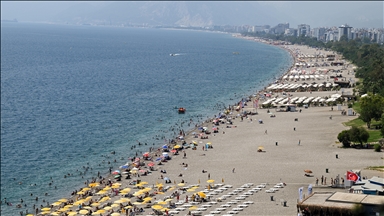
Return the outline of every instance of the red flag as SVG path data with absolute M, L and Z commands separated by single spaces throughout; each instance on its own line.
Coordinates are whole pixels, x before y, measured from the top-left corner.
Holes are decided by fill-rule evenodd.
M 347 171 L 347 178 L 346 176 L 347 180 L 349 180 L 354 182 L 358 181 L 359 177 L 356 173 L 349 171 Z

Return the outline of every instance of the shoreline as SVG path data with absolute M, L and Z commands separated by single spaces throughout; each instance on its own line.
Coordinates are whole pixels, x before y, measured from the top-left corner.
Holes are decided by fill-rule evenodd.
M 211 167 L 216 167 L 218 171 L 217 171 L 213 168 L 212 169 L 208 168 L 209 175 L 210 174 L 215 177 L 216 181 L 220 180 L 220 177 L 217 177 L 218 176 L 218 172 L 225 172 L 225 170 L 229 170 L 230 170 L 234 169 L 232 167 L 228 168 L 228 167 L 223 168 L 222 166 L 217 166 L 219 167 L 209 164 L 210 160 L 203 158 L 208 158 L 209 156 L 214 157 L 210 159 L 217 162 L 221 160 L 229 152 L 220 153 L 216 153 L 222 156 L 220 157 L 215 156 L 212 152 L 215 152 L 217 148 L 221 148 L 219 144 L 213 143 L 214 148 L 207 151 L 203 151 L 204 155 L 202 155 L 198 153 L 197 152 L 201 152 L 201 147 L 203 147 L 199 144 L 195 153 L 192 153 L 190 149 L 187 149 L 187 158 L 180 158 L 182 154 L 178 155 L 175 155 L 172 159 L 172 161 L 165 163 L 165 165 L 159 167 L 167 167 L 167 170 L 172 170 L 168 172 L 172 175 L 176 175 L 171 177 L 172 182 L 173 181 L 177 178 L 177 183 L 181 181 L 181 179 L 176 176 L 180 171 L 180 173 L 186 172 L 187 169 L 184 169 L 180 170 L 180 169 L 175 161 L 180 162 L 185 160 L 190 161 L 189 159 L 197 159 L 198 161 L 202 160 L 206 163 L 208 163 L 207 167 Z M 233 116 L 234 126 L 235 126 L 239 127 L 237 128 L 228 128 L 222 127 L 222 124 L 220 124 L 219 129 L 219 133 L 210 135 L 210 139 L 201 141 L 211 141 L 212 139 L 212 142 L 217 141 L 218 143 L 223 142 L 225 142 L 225 138 L 224 140 L 223 137 L 232 134 L 231 140 L 233 141 L 240 134 L 236 134 L 232 133 L 234 129 L 235 130 L 240 129 L 240 125 L 242 126 L 244 130 L 248 130 L 248 132 L 239 133 L 246 137 L 251 137 L 253 136 L 249 133 L 248 133 L 250 129 L 246 128 L 247 124 L 253 124 L 252 120 L 253 116 L 249 118 L 245 119 L 245 121 L 241 120 L 235 115 Z M 186 136 L 184 136 L 185 140 L 188 140 L 187 144 L 188 143 L 192 142 L 195 138 L 190 137 L 190 135 L 194 132 L 198 133 L 198 129 L 195 127 L 195 128 L 190 130 L 185 133 Z M 195 163 L 196 161 L 192 165 L 193 174 L 197 175 L 198 171 L 202 168 L 206 169 L 205 166 L 200 166 L 199 163 Z M 293 64 L 290 68 L 279 77 L 279 80 L 281 80 L 283 76 L 289 72 L 292 68 L 296 62 L 296 58 L 293 54 L 289 49 L 286 49 L 291 55 L 293 59 L 294 59 Z M 212 123 L 213 118 L 208 118 L 203 121 L 203 122 L 201 126 L 210 128 Z M 147 176 L 143 176 L 139 177 L 143 180 L 152 181 L 151 183 L 154 184 L 153 180 L 158 181 L 162 181 L 157 178 L 152 177 L 152 179 L 147 179 L 147 178 L 152 176 L 154 174 Z M 189 177 L 185 179 L 188 184 L 195 184 L 197 183 L 196 179 L 192 181 L 193 177 Z M 232 173 L 236 173 L 237 175 L 237 172 L 244 173 L 244 171 L 237 167 L 233 167 L 236 168 L 236 172 L 232 171 Z M 259 95 L 260 93 L 265 91 L 268 86 L 265 86 L 264 88 L 256 93 L 256 95 Z M 260 116 L 267 117 L 269 116 L 262 114 L 261 113 L 265 111 L 265 109 L 260 109 L 260 113 Z M 247 146 L 251 148 L 252 148 L 251 142 L 250 144 L 249 141 L 246 141 L 248 145 Z M 279 183 L 279 179 L 275 177 L 274 179 L 275 183 Z M 201 178 L 202 179 L 203 179 L 202 175 L 206 176 L 206 174 L 200 174 L 199 182 Z M 113 177 L 113 175 L 109 175 L 104 179 L 108 179 L 112 177 Z M 229 147 L 231 146 L 225 146 L 231 149 L 233 151 L 228 151 L 232 152 L 236 149 Z M 233 163 L 237 165 L 233 165 L 238 167 L 238 162 L 239 161 Z M 258 136 L 263 136 L 263 134 L 258 132 Z M 199 166 L 201 168 L 196 170 L 195 166 Z M 251 127 L 255 128 L 256 121 L 254 121 L 255 124 Z M 126 186 L 126 184 L 125 180 L 119 183 L 124 183 Z M 229 181 L 229 184 L 234 184 L 233 182 Z M 224 175 L 231 175 L 229 171 L 229 172 L 229 174 L 227 173 Z M 204 183 L 206 178 L 203 178 L 205 179 L 201 181 Z M 240 183 L 240 185 L 244 183 L 246 183 L 246 181 Z M 269 129 L 272 133 L 273 135 L 273 130 Z M 293 184 L 296 182 L 288 182 Z M 250 108 L 249 105 L 245 108 Z M 247 158 L 251 157 L 248 154 Z M 262 183 L 260 182 L 255 182 L 255 184 L 258 183 Z M 279 116 L 284 114 L 277 114 Z M 202 139 L 195 139 L 200 141 Z M 187 168 L 189 169 L 192 167 L 190 166 Z M 277 46 L 283 49 L 285 49 L 279 46 Z M 253 96 L 251 100 L 254 100 Z M 264 129 L 260 130 L 264 132 Z M 227 133 L 221 133 L 222 131 Z M 265 160 L 269 160 L 266 157 Z M 245 179 L 249 180 L 250 179 L 245 178 Z M 226 180 L 228 178 L 226 177 L 225 177 Z M 283 142 L 281 141 L 279 140 L 279 142 Z M 155 153 L 159 153 L 161 152 L 157 152 Z M 179 171 L 178 173 L 177 171 L 178 169 Z M 248 123 L 245 125 L 243 124 Z M 225 178 L 221 177 L 223 179 Z M 151 211 L 150 208 L 149 211 Z

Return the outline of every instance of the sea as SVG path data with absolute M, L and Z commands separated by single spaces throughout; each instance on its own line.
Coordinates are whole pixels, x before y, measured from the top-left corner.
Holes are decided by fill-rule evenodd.
M 20 211 L 34 212 L 33 205 L 40 208 L 61 198 L 69 198 L 72 191 L 84 187 L 85 182 L 98 175 L 109 175 L 109 168 L 116 169 L 127 162 L 130 158 L 148 151 L 151 146 L 157 148 L 176 136 L 180 130 L 188 131 L 208 118 L 212 118 L 227 107 L 259 91 L 289 69 L 294 61 L 287 51 L 277 47 L 235 37 L 228 33 L 150 28 L 138 28 L 27 23 L 1 23 L 1 215 L 20 215 Z M 178 114 L 176 107 L 186 107 L 186 114 Z M 23 199 L 22 208 L 16 207 Z

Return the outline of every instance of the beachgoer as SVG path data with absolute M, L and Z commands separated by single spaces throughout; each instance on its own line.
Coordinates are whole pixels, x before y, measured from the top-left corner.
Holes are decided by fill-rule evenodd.
M 267 134 L 267 130 L 266 129 L 264 134 Z
M 210 173 L 208 173 L 208 179 L 210 179 Z
M 235 168 L 233 168 L 232 171 L 233 174 L 235 172 Z
M 298 143 L 299 146 L 301 141 L 301 140 L 299 140 Z

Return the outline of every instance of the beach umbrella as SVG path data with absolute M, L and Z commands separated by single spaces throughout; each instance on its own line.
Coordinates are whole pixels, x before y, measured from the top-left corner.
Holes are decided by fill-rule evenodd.
M 168 203 L 165 201 L 160 201 L 158 202 L 157 203 L 157 204 L 162 205 L 166 205 Z M 172 200 L 172 199 L 171 198 L 171 200 Z
M 307 169 L 303 171 L 307 173 L 312 173 L 312 171 Z
M 74 206 L 70 204 L 69 204 L 63 207 L 66 208 L 70 208 Z
M 209 180 L 207 180 L 207 183 L 214 183 L 216 181 L 212 179 Z
M 45 211 L 41 212 L 42 215 L 46 215 L 52 213 L 49 211 Z
M 143 194 L 143 192 L 138 191 L 134 193 L 133 196 L 139 196 Z
M 265 148 L 262 146 L 260 146 L 257 148 L 263 150 Z
M 169 211 L 171 209 L 164 207 L 166 208 L 161 209 L 161 211 L 166 212 L 164 211 Z
M 28 214 L 25 216 L 35 216 L 32 214 Z
M 61 198 L 63 199 L 60 199 L 57 201 L 61 202 L 65 202 L 69 201 L 65 198 Z
M 105 197 L 103 197 L 102 200 L 101 198 L 99 202 L 104 202 L 111 199 L 111 198 L 107 196 Z
M 90 205 L 92 206 L 99 206 L 101 204 L 97 202 L 95 202 Z
M 116 189 L 120 187 L 119 185 L 113 185 L 112 188 Z
M 219 129 L 217 127 L 213 127 L 213 128 L 211 129 L 215 131 Z
M 132 206 L 128 206 L 124 207 L 126 209 L 130 209 L 134 207 Z
M 147 201 L 149 201 L 153 199 L 150 197 L 146 197 L 142 200 Z
M 143 192 L 148 192 L 152 190 L 152 188 L 147 187 L 141 190 L 145 191 Z
M 109 193 L 107 191 L 103 190 L 100 191 L 95 194 L 99 194 L 98 195 Z
M 195 210 L 199 207 L 197 206 L 193 206 L 189 207 L 189 210 Z
M 107 186 L 102 189 L 102 190 L 106 191 L 111 189 L 111 187 L 109 186 Z
M 159 210 L 163 208 L 161 205 L 154 205 L 150 208 L 156 209 L 154 210 Z
M 50 205 L 57 206 L 61 204 L 62 203 L 58 201 L 53 203 Z
M 137 171 L 140 170 L 136 167 L 132 168 L 133 171 Z
M 91 187 L 96 187 L 100 185 L 99 183 L 91 183 L 90 182 L 89 187 L 93 188 Z
M 167 202 L 174 200 L 170 198 L 169 198 L 164 201 Z
M 191 188 L 186 191 L 188 192 L 194 192 L 196 190 L 193 188 Z
M 80 210 L 79 213 L 84 215 L 88 214 L 89 211 L 84 209 L 82 210 Z
M 205 198 L 206 198 L 206 194 L 203 192 L 199 192 L 197 193 L 200 197 Z
M 77 212 L 71 211 L 72 212 L 67 212 L 68 216 L 77 215 Z
M 131 188 L 124 188 L 124 189 L 119 192 L 130 192 L 131 190 Z
M 193 140 L 192 143 L 196 145 L 198 144 L 197 141 Z
M 177 149 L 181 148 L 181 146 L 180 145 L 176 145 L 172 148 Z
M 80 191 L 76 193 L 79 195 L 83 195 L 87 192 L 83 191 Z
M 123 202 L 127 202 L 132 201 L 130 199 L 126 198 L 122 198 L 119 200 L 125 201 Z
M 185 183 L 179 183 L 178 186 L 183 187 L 181 186 L 185 186 Z
M 110 207 L 112 206 L 107 206 L 103 208 L 103 209 L 108 211 L 114 208 Z
M 115 175 L 114 178 L 116 179 L 117 178 L 121 178 L 121 175 L 119 174 L 117 175 Z
M 107 211 L 103 209 L 99 209 L 97 212 L 101 213 L 105 213 Z
M 85 198 L 85 201 L 87 201 L 93 198 L 91 197 L 93 196 L 89 196 Z
M 59 214 L 61 213 L 53 212 L 51 213 L 50 214 L 50 215 L 57 216 L 61 215 Z
M 120 216 L 121 214 L 117 212 L 115 212 L 110 215 L 112 216 Z
M 90 210 L 93 208 L 89 206 L 86 206 L 82 208 Z
M 149 167 L 152 167 L 156 164 L 152 162 L 151 162 L 147 164 Z
M 169 147 L 167 145 L 163 145 L 162 147 L 163 149 L 167 149 Z
M 120 166 L 120 168 L 125 169 L 129 168 L 129 165 L 122 165 L 124 166 Z
M 210 142 L 205 143 L 208 145 L 212 145 L 212 143 Z
M 92 215 L 101 215 L 103 213 L 97 212 L 93 212 Z
M 150 153 L 148 152 L 146 152 L 142 155 L 145 157 L 149 157 L 150 155 Z
M 116 203 L 115 203 L 110 206 L 112 207 L 119 207 L 120 205 Z
M 177 151 L 178 150 L 174 149 L 169 152 L 173 153 L 176 153 Z
M 113 202 L 117 204 L 123 203 L 125 202 L 121 200 L 117 200 Z
M 74 201 L 74 205 L 78 205 L 84 203 L 85 201 L 85 199 L 81 199 L 79 200 L 75 202 Z
M 91 188 L 86 187 L 81 190 L 83 191 L 89 191 Z
M 135 205 L 142 205 L 144 203 L 137 202 L 135 202 L 131 204 Z
M 51 209 L 52 208 L 44 207 L 46 208 L 42 208 L 41 211 L 50 211 Z

